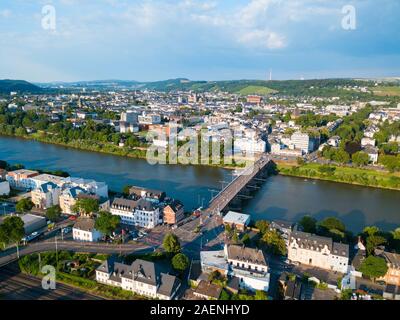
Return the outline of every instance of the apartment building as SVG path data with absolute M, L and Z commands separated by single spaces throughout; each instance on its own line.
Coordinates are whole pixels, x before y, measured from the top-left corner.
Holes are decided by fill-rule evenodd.
M 51 182 L 47 182 L 42 184 L 37 188 L 31 191 L 31 199 L 36 208 L 47 209 L 51 207 L 59 204 L 59 197 L 61 193 L 61 189 L 55 183 Z
M 75 205 L 78 198 L 78 195 L 86 192 L 83 188 L 77 187 L 68 187 L 63 190 L 62 191 L 59 197 L 59 204 L 62 212 L 66 214 L 75 214 L 72 209 L 74 205 Z
M 349 261 L 349 245 L 335 242 L 331 238 L 318 236 L 316 235 L 299 231 L 293 231 L 290 236 L 288 251 L 288 259 L 292 261 L 307 265 L 309 265 L 328 270 L 331 270 L 347 274 Z
M 184 207 L 182 203 L 179 201 L 175 200 L 163 208 L 163 221 L 164 223 L 172 225 L 177 223 L 183 219 L 184 219 Z
M 394 285 L 396 286 L 400 286 L 400 254 L 392 253 L 384 251 L 380 251 L 378 248 L 375 252 L 375 254 L 383 258 L 384 258 L 387 263 L 388 270 L 385 276 L 378 279 L 378 280 L 385 281 L 387 285 L 388 284 Z
M 180 280 L 176 277 L 166 273 L 160 272 L 160 268 L 155 263 L 138 259 L 134 261 L 131 265 L 128 265 L 116 262 L 114 258 L 109 258 L 108 260 L 103 262 L 96 270 L 96 282 L 121 288 L 149 298 L 165 300 L 171 300 L 175 298 L 181 285 Z
M 30 170 L 23 169 L 19 169 L 14 171 L 8 172 L 6 178 L 12 188 L 31 190 L 35 188 L 36 186 L 35 182 L 30 178 L 37 176 L 38 174 L 39 176 L 39 172 Z
M 309 135 L 307 133 L 303 133 L 298 131 L 294 133 L 291 137 L 291 142 L 295 150 L 296 149 L 302 150 L 302 152 L 306 154 L 315 150 L 316 145 L 313 139 L 311 139 Z
M 112 203 L 110 207 L 110 212 L 114 215 L 118 215 L 121 219 L 121 223 L 131 225 L 135 225 L 135 221 L 134 212 L 136 205 L 136 201 L 122 198 L 115 198 Z
M 88 193 L 97 195 L 104 198 L 108 198 L 108 186 L 107 184 L 103 182 L 99 182 L 92 179 L 86 179 L 75 177 L 67 177 L 69 178 L 65 178 L 65 183 L 70 187 L 79 187 L 83 189 Z
M 95 229 L 95 221 L 93 218 L 83 217 L 79 217 L 73 227 L 72 233 L 73 237 L 73 239 L 77 241 L 88 242 L 95 242 L 99 241 L 102 237 L 102 233 Z

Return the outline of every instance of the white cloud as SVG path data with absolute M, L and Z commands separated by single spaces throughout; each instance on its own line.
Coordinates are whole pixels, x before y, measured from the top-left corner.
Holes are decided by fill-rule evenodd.
M 0 10 L 0 18 L 7 18 L 11 17 L 12 13 L 11 10 L 7 9 L 3 9 L 5 10 Z
M 284 36 L 267 30 L 253 30 L 242 34 L 239 38 L 239 42 L 247 45 L 251 47 L 258 47 L 270 49 L 280 49 L 286 47 L 287 44 Z

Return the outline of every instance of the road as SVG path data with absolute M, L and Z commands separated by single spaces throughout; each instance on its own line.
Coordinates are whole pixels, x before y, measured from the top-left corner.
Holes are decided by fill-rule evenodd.
M 154 251 L 154 246 L 150 246 L 146 244 L 123 244 L 119 245 L 104 243 L 86 243 L 74 241 L 51 241 L 46 241 L 36 242 L 20 248 L 19 253 L 20 257 L 31 254 L 41 252 L 45 252 L 58 250 L 62 250 L 78 252 L 98 253 L 107 254 L 121 254 L 144 253 Z M 16 248 L 12 248 L 0 253 L 0 267 L 4 266 L 14 261 L 18 260 Z
M 103 298 L 81 291 L 63 284 L 57 283 L 55 290 L 46 290 L 42 288 L 41 279 L 20 273 L 20 272 L 15 263 L 1 269 L 0 276 L 0 299 L 3 300 L 103 300 Z

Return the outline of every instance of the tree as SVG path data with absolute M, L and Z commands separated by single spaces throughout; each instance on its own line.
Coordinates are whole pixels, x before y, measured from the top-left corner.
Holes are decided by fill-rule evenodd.
M 367 235 L 368 236 L 372 236 L 378 233 L 379 233 L 380 229 L 378 227 L 374 226 L 368 226 L 364 228 L 363 233 Z
M 127 185 L 123 187 L 123 193 L 126 197 L 127 196 L 129 195 L 129 191 L 132 186 L 128 185 Z
M 322 221 L 319 223 L 319 227 L 323 228 L 329 231 L 335 229 L 340 231 L 343 232 L 345 231 L 345 225 L 338 219 L 334 217 L 330 217 L 326 218 Z
M 0 242 L 2 242 L 4 246 L 14 243 L 18 246 L 18 244 L 24 236 L 25 234 L 24 223 L 20 217 L 14 216 L 9 216 L 11 217 L 6 217 L 3 222 L 0 226 Z
M 368 237 L 367 236 L 366 248 L 369 255 L 373 254 L 374 251 L 377 247 L 386 243 L 386 239 L 384 237 L 377 235 L 373 235 Z
M 303 216 L 301 220 L 300 219 L 299 224 L 302 228 L 304 232 L 312 233 L 316 233 L 316 229 L 317 221 L 316 219 L 310 216 Z
M 230 295 L 224 288 L 221 292 L 221 294 L 219 298 L 219 300 L 230 300 Z
M 72 209 L 73 209 L 74 212 L 78 212 L 81 215 L 89 215 L 99 210 L 99 204 L 98 200 L 91 198 L 80 198 L 82 199 L 78 199 Z
M 189 267 L 189 259 L 186 255 L 182 253 L 177 253 L 172 259 L 172 265 L 174 269 L 182 273 Z
M 103 212 L 100 212 L 97 219 L 96 218 L 95 227 L 96 229 L 105 235 L 110 235 L 119 227 L 121 218 L 119 216 L 113 215 L 109 212 L 101 211 Z
M 60 218 L 61 214 L 61 208 L 57 205 L 51 207 L 46 210 L 46 217 L 50 220 L 54 222 L 58 220 Z
M 355 153 L 352 156 L 352 162 L 357 166 L 364 166 L 368 164 L 369 162 L 369 157 L 367 153 L 360 151 Z
M 255 227 L 259 230 L 260 230 L 261 234 L 263 234 L 268 231 L 269 226 L 269 222 L 265 220 L 259 220 L 255 223 Z
M 265 243 L 268 248 L 272 253 L 276 255 L 281 255 L 283 256 L 287 254 L 286 244 L 284 240 L 280 234 L 277 231 L 273 230 L 272 231 L 268 231 L 264 234 L 262 238 L 262 242 Z
M 360 271 L 365 275 L 373 279 L 373 280 L 380 277 L 384 276 L 387 272 L 388 268 L 385 259 L 380 257 L 376 257 L 371 255 L 371 256 L 367 257 L 362 263 L 360 267 Z
M 244 245 L 248 245 L 250 242 L 250 237 L 246 232 L 246 235 L 245 233 L 241 239 L 241 241 Z
M 257 290 L 255 294 L 255 300 L 268 300 L 268 296 L 267 295 L 264 291 L 258 290 Z
M 168 233 L 164 238 L 163 242 L 163 246 L 166 252 L 170 254 L 176 254 L 180 252 L 181 250 L 181 246 L 178 238 L 175 234 L 171 233 Z
M 24 198 L 20 200 L 19 200 L 17 204 L 16 205 L 16 211 L 20 213 L 23 213 L 29 211 L 33 208 L 34 205 L 30 199 Z

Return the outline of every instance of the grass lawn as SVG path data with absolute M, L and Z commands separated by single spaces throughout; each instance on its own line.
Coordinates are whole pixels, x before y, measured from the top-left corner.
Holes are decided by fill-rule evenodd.
M 377 86 L 379 87 L 375 87 L 371 88 L 374 94 L 378 96 L 400 96 L 400 86 Z
M 248 86 L 238 91 L 239 94 L 244 95 L 250 95 L 254 94 L 261 95 L 266 95 L 274 93 L 278 92 L 277 91 L 263 86 Z
M 306 164 L 302 166 L 283 164 L 278 164 L 278 169 L 282 175 L 294 176 L 331 181 L 372 187 L 376 187 L 389 189 L 400 190 L 400 173 L 391 173 L 384 171 L 380 171 L 368 169 L 346 167 L 332 166 L 335 170 L 333 174 L 324 173 L 319 170 L 321 165 L 313 163 L 311 164 Z

